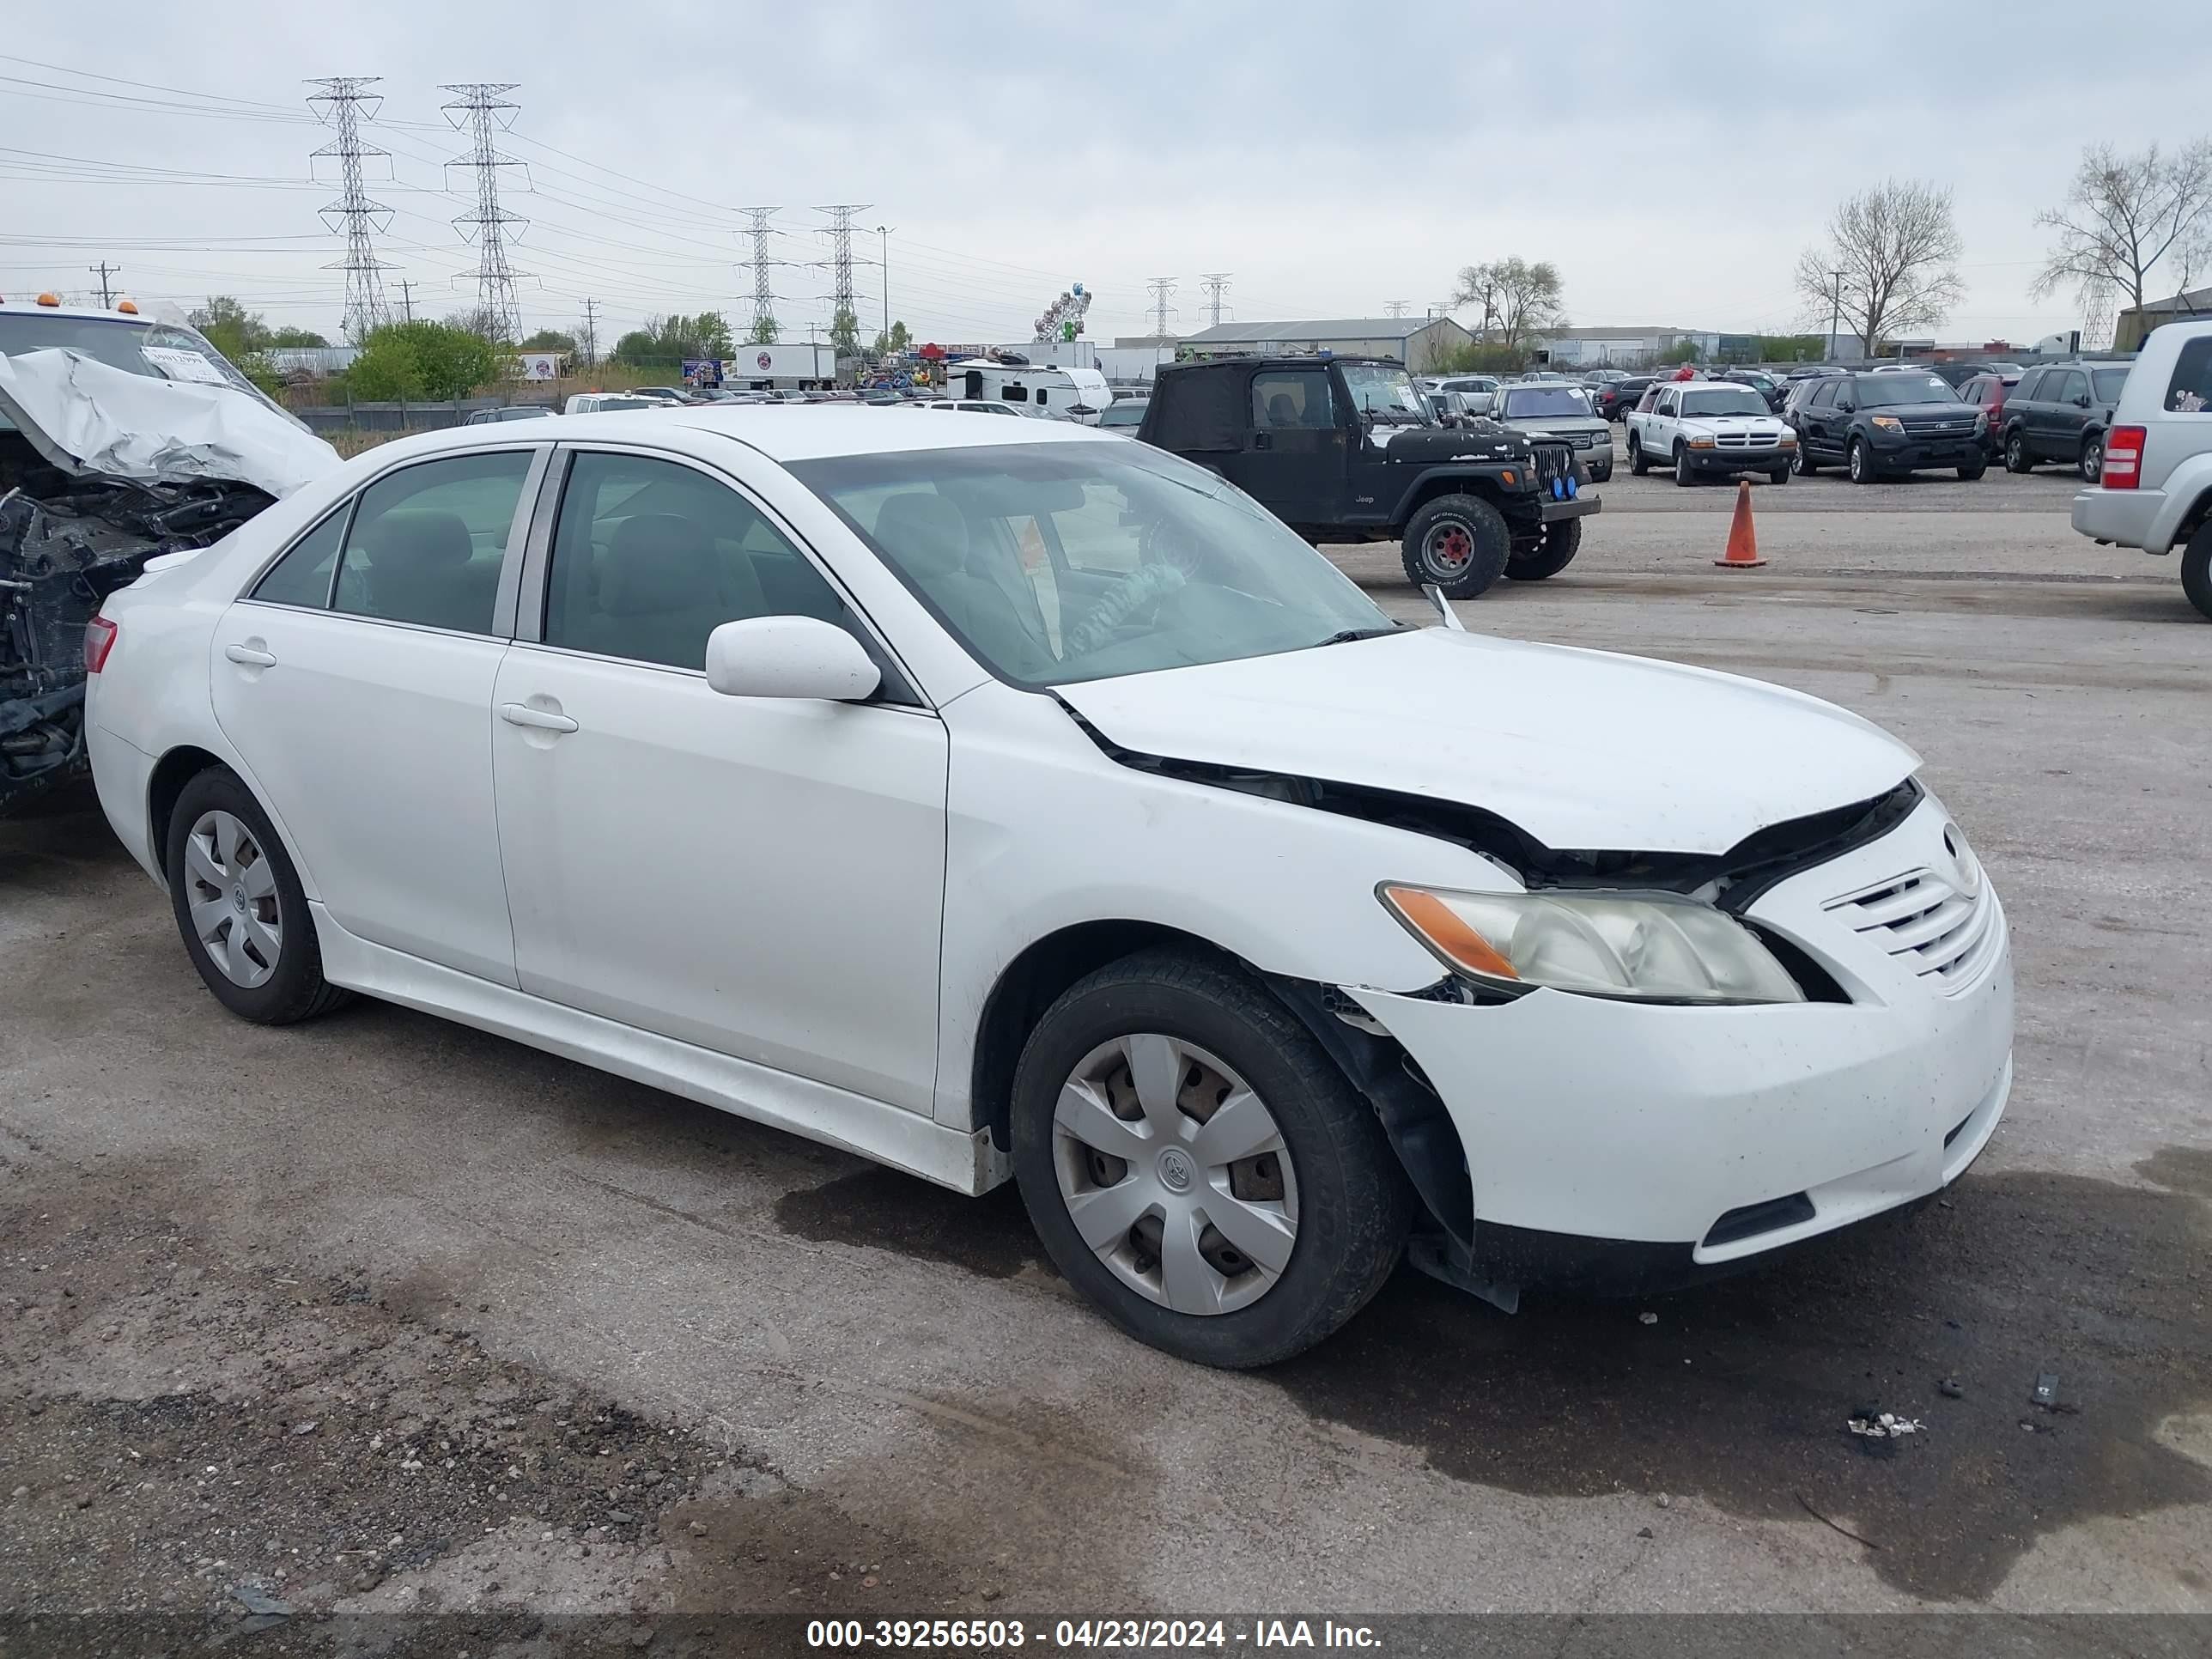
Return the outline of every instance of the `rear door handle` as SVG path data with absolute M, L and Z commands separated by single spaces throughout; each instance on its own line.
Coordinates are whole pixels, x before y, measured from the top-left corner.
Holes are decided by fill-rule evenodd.
M 560 733 L 574 732 L 579 729 L 579 722 L 568 716 L 533 708 L 522 703 L 507 702 L 500 706 L 499 712 L 501 719 L 513 725 Z
M 224 652 L 227 659 L 235 664 L 264 667 L 276 665 L 276 659 L 271 653 L 238 643 L 233 643 L 227 646 Z

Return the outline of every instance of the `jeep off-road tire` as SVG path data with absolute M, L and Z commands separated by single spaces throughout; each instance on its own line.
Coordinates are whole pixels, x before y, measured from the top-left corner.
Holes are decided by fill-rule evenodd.
M 1546 528 L 1540 546 L 1528 555 L 1510 557 L 1504 574 L 1509 580 L 1523 581 L 1544 580 L 1559 573 L 1572 562 L 1579 550 L 1583 526 L 1580 519 L 1566 519 L 1550 524 Z
M 1407 578 L 1418 587 L 1434 584 L 1450 599 L 1471 599 L 1482 594 L 1504 574 L 1511 552 L 1511 533 L 1504 518 L 1496 507 L 1477 496 L 1455 494 L 1439 496 L 1422 507 L 1408 523 L 1401 549 Z
M 1057 998 L 1029 1035 L 1015 1073 L 1010 1126 L 1015 1178 L 1039 1237 L 1060 1273 L 1128 1335 L 1190 1361 L 1231 1369 L 1261 1366 L 1290 1358 L 1328 1337 L 1374 1297 L 1399 1261 L 1415 1206 L 1409 1184 L 1372 1109 L 1303 1024 L 1266 987 L 1231 962 L 1193 948 L 1144 951 L 1097 970 Z M 1263 1109 L 1210 1136 L 1213 1110 L 1242 1089 L 1244 1106 Z M 1224 1250 L 1231 1231 L 1277 1260 Z M 1216 1156 L 1240 1152 L 1243 1159 L 1212 1169 Z
M 2185 549 L 2181 566 L 2182 583 L 2185 593 L 2197 610 L 2209 620 L 2212 620 L 2212 520 L 2198 526 Z

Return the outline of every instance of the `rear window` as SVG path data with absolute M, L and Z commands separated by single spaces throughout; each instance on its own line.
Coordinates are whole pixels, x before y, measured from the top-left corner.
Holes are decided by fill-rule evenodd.
M 2185 342 L 2179 351 L 2163 406 L 2169 412 L 2202 413 L 2212 407 L 2212 335 L 2204 335 Z

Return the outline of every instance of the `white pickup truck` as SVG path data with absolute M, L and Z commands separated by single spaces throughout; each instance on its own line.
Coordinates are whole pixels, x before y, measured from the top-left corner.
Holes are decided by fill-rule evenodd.
M 1672 468 L 1677 485 L 1691 485 L 1701 473 L 1765 472 L 1773 483 L 1787 483 L 1797 442 L 1792 429 L 1771 411 L 1756 389 L 1735 383 L 1694 380 L 1667 383 L 1653 388 L 1639 408 L 1626 416 L 1626 449 L 1631 472 L 1642 477 L 1655 465 Z

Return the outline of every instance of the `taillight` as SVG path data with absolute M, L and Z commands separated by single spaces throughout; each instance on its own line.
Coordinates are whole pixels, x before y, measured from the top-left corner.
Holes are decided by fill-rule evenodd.
M 2114 427 L 2107 436 L 2100 481 L 2103 488 L 2131 489 L 2139 487 L 2142 452 L 2147 437 L 2147 428 L 2141 426 Z
M 119 631 L 118 625 L 101 616 L 94 615 L 85 625 L 83 641 L 84 664 L 88 674 L 100 673 L 112 648 Z

